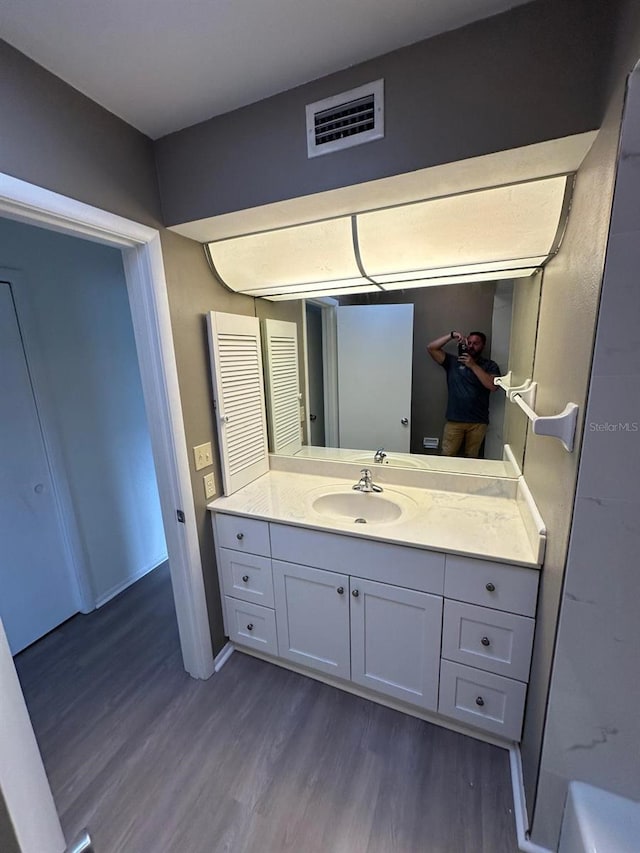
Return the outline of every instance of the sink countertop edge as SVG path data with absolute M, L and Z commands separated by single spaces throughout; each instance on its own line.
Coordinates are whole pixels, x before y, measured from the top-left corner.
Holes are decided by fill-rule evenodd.
M 306 502 L 302 498 L 312 490 L 348 485 L 320 475 L 292 474 L 271 471 L 231 495 L 218 497 L 207 505 L 208 511 L 249 517 L 270 522 L 445 553 L 540 569 L 544 548 L 544 532 L 536 540 L 524 522 L 516 500 L 509 499 L 394 486 L 393 490 L 406 495 L 418 503 L 418 512 L 406 521 L 377 523 L 373 522 L 353 527 L 351 523 L 313 516 L 305 511 Z M 469 542 L 460 542 L 466 536 Z M 503 535 L 497 536 L 498 527 Z

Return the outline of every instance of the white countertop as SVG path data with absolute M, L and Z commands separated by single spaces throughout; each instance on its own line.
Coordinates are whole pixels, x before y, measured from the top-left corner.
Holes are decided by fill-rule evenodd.
M 357 524 L 318 515 L 312 508 L 312 499 L 325 489 L 332 490 L 339 486 L 349 491 L 355 481 L 332 477 L 272 470 L 230 496 L 217 498 L 207 506 L 210 510 L 382 541 L 536 568 L 541 564 L 544 547 L 545 528 L 539 525 L 532 536 L 532 520 L 522 516 L 526 511 L 525 502 L 514 498 L 412 487 L 404 485 L 385 484 L 382 497 L 396 498 L 410 508 L 406 516 L 394 522 Z M 364 500 L 377 500 L 375 495 L 362 495 Z

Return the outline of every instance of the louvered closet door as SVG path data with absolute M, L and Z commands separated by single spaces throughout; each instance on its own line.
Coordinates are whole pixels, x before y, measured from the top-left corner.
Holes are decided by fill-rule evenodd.
M 213 387 L 219 440 L 224 494 L 231 494 L 269 470 L 259 322 L 257 318 L 210 311 L 208 322 Z
M 263 325 L 264 366 L 266 382 L 267 410 L 269 429 L 269 448 L 272 453 L 294 453 L 302 447 L 302 440 L 300 414 L 300 388 L 297 343 L 297 327 L 295 323 L 265 319 Z

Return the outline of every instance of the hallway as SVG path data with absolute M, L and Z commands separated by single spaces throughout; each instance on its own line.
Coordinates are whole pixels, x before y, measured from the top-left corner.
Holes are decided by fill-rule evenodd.
M 66 837 L 88 826 L 97 853 L 303 853 L 426 853 L 511 853 L 517 849 L 507 752 L 399 713 L 242 654 L 234 654 L 221 672 L 205 682 L 191 679 L 182 668 L 168 568 L 166 563 L 93 614 L 75 616 L 17 657 L 16 664 Z

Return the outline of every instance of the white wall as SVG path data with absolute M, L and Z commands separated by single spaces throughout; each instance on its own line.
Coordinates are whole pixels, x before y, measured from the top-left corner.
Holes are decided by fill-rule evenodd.
M 581 780 L 640 801 L 640 680 L 638 676 L 640 577 L 638 554 L 640 550 L 640 361 L 640 286 L 637 279 L 640 268 L 640 71 L 633 74 L 625 108 L 620 153 L 585 424 L 583 445 L 544 742 L 533 839 L 555 850 L 568 780 Z
M 20 271 L 19 285 L 28 305 L 40 375 L 44 379 L 53 414 L 47 426 L 53 429 L 59 447 L 80 539 L 80 545 L 95 599 L 98 605 L 166 558 L 166 547 L 121 256 L 118 250 L 15 222 L 0 219 L 0 266 Z

